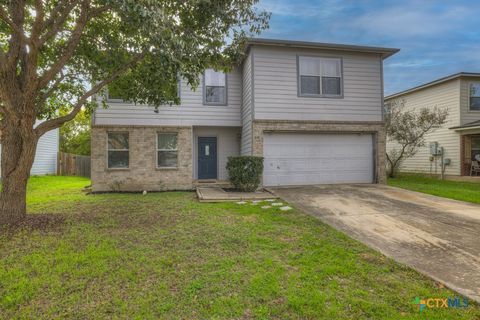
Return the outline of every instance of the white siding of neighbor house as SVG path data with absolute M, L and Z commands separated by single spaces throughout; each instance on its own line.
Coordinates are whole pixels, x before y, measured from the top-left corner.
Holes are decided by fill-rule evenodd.
M 252 151 L 252 121 L 253 95 L 252 78 L 253 72 L 252 68 L 253 54 L 253 48 L 249 51 L 249 55 L 245 59 L 243 65 L 243 92 L 242 94 L 243 98 L 241 116 L 242 114 L 242 127 L 241 150 L 241 155 L 251 155 Z
M 445 158 L 451 158 L 451 165 L 446 167 L 446 174 L 453 175 L 461 175 L 460 150 L 460 134 L 448 128 L 460 125 L 460 80 L 456 79 L 446 82 L 409 93 L 387 100 L 389 102 L 396 100 L 403 100 L 407 109 L 414 109 L 418 110 L 423 107 L 433 108 L 436 106 L 440 108 L 447 108 L 449 113 L 447 121 L 442 127 L 435 130 L 426 136 L 426 146 L 422 147 L 414 157 L 405 160 L 402 164 L 400 170 L 406 172 L 414 172 L 435 173 L 435 162 L 429 162 L 430 155 L 429 142 L 438 142 L 440 146 L 444 147 L 445 153 Z M 387 140 L 387 151 L 395 147 L 395 143 Z M 440 174 L 440 162 L 438 158 L 436 174 Z
M 291 120 L 347 121 L 382 121 L 382 59 L 380 54 L 335 52 L 310 49 L 256 46 L 254 62 L 254 119 Z M 337 57 L 342 59 L 343 67 L 343 98 L 298 97 L 297 68 L 297 55 L 328 57 Z
M 192 158 L 193 160 L 193 178 L 198 180 L 198 137 L 217 137 L 217 164 L 218 180 L 228 180 L 228 173 L 226 169 L 226 166 L 229 156 L 236 156 L 240 155 L 240 142 L 241 128 L 223 127 L 194 127 L 193 132 L 194 138 L 193 142 L 194 148 L 193 146 L 194 153 Z
M 35 160 L 31 172 L 32 175 L 36 175 L 55 174 L 57 167 L 57 157 L 59 149 L 59 129 L 55 129 L 44 134 L 39 140 L 36 151 Z
M 46 133 L 40 138 L 38 142 L 36 151 L 35 158 L 31 171 L 31 175 L 39 175 L 56 174 L 57 168 L 57 157 L 59 149 L 59 129 L 55 129 Z M 1 144 L 0 146 L 0 154 L 1 152 Z
M 480 78 L 473 78 L 467 77 L 469 78 L 461 78 L 460 87 L 460 96 L 461 118 L 461 125 L 472 122 L 480 120 L 480 110 L 470 110 L 470 83 L 480 83 Z
M 185 81 L 181 81 L 181 87 L 180 92 L 181 100 L 181 104 L 177 106 L 161 106 L 158 113 L 154 113 L 154 108 L 149 106 L 115 102 L 108 103 L 109 109 L 98 108 L 95 112 L 95 125 L 156 125 L 160 126 L 165 125 L 186 126 L 190 125 L 215 126 L 241 126 L 241 93 L 242 79 L 241 70 L 237 68 L 227 75 L 227 93 L 228 105 L 224 106 L 216 105 L 203 105 L 203 76 L 198 87 L 195 91 L 190 88 Z

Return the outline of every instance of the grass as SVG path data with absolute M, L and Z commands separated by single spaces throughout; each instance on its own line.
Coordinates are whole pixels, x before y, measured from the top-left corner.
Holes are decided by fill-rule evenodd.
M 439 180 L 438 178 L 417 174 L 402 174 L 395 178 L 387 180 L 389 185 L 406 189 L 425 193 L 437 196 L 480 204 L 480 183 L 470 182 L 463 182 L 443 180 Z
M 471 303 L 467 309 L 430 309 L 419 312 L 414 302 L 415 297 L 453 297 L 457 295 L 414 271 L 389 259 L 297 210 L 281 211 L 277 208 L 261 209 L 259 205 L 228 203 L 217 204 L 197 203 L 193 192 L 84 195 L 80 190 L 90 182 L 86 179 L 69 177 L 43 177 L 30 179 L 28 209 L 32 217 L 50 218 L 51 223 L 28 226 L 0 236 L 0 318 L 94 318 L 163 319 L 349 319 L 474 319 L 480 317 L 479 307 Z

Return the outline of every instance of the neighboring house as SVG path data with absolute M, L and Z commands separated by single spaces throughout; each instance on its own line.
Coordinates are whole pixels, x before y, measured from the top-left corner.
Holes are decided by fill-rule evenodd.
M 56 174 L 57 170 L 57 159 L 59 148 L 59 131 L 57 128 L 46 133 L 40 138 L 38 142 L 36 151 L 35 158 L 31 171 L 31 175 L 39 175 Z M 35 125 L 38 125 L 42 121 L 37 121 Z M 1 151 L 1 144 L 0 149 Z
M 441 173 L 441 161 L 438 156 L 432 157 L 430 150 L 430 143 L 437 142 L 439 147 L 444 147 L 444 157 L 452 162 L 445 167 L 445 174 L 450 175 L 469 175 L 472 160 L 476 155 L 480 155 L 480 73 L 463 73 L 451 75 L 413 88 L 402 92 L 391 95 L 385 98 L 386 103 L 396 102 L 403 102 L 406 109 L 418 109 L 424 107 L 432 108 L 436 107 L 448 109 L 449 113 L 445 124 L 426 136 L 427 145 L 419 150 L 415 156 L 404 161 L 399 170 L 407 172 Z M 387 141 L 387 148 L 391 148 L 395 145 Z
M 229 156 L 246 155 L 264 156 L 263 186 L 345 183 L 385 183 L 385 134 L 383 118 L 383 60 L 395 53 L 398 49 L 252 38 L 249 42 L 243 63 L 227 74 L 206 70 L 199 88 L 194 92 L 182 81 L 180 87 L 181 106 L 161 106 L 157 114 L 151 106 L 138 106 L 113 100 L 109 102 L 109 109 L 96 109 L 92 127 L 92 181 L 93 191 L 175 190 L 192 189 L 198 181 L 219 181 L 228 179 L 226 164 Z

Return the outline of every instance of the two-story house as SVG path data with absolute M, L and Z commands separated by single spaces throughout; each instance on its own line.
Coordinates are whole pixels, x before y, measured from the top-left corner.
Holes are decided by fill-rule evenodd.
M 265 39 L 250 39 L 242 63 L 226 75 L 211 69 L 205 71 L 199 88 L 193 90 L 182 81 L 180 85 L 180 106 L 161 106 L 157 114 L 151 106 L 137 106 L 119 101 L 109 101 L 109 109 L 96 109 L 92 126 L 92 181 L 93 191 L 183 190 L 192 189 L 197 181 L 221 181 L 229 178 L 225 167 L 229 156 L 252 155 L 264 157 L 263 186 L 351 183 L 385 183 L 385 132 L 383 118 L 383 60 L 399 50 L 397 49 Z
M 470 175 L 472 160 L 480 156 L 480 73 L 468 73 L 462 72 L 445 77 L 386 97 L 386 103 L 402 103 L 407 110 L 417 110 L 421 108 L 440 108 L 449 110 L 446 123 L 441 127 L 426 135 L 427 145 L 419 150 L 415 156 L 407 159 L 402 163 L 400 170 L 406 172 L 419 172 L 437 174 L 441 174 L 441 159 L 437 156 L 432 155 L 430 144 L 436 142 L 438 146 L 443 148 L 443 157 L 450 160 L 449 164 L 445 166 L 445 174 L 455 176 Z M 392 148 L 396 145 L 388 141 L 387 148 Z

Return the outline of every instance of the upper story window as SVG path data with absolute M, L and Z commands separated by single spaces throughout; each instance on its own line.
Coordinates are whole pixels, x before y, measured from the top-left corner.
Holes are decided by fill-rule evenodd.
M 470 110 L 480 110 L 480 83 L 471 83 L 470 86 Z
M 129 132 L 108 132 L 108 168 L 120 169 L 129 167 Z
M 209 105 L 227 105 L 227 83 L 226 74 L 222 72 L 218 72 L 212 69 L 206 69 L 204 77 L 204 104 Z
M 342 68 L 341 59 L 337 58 L 309 57 L 305 56 L 298 56 L 298 63 L 299 68 L 298 73 L 298 91 L 299 96 L 330 97 L 341 97 L 343 93 L 342 76 Z

